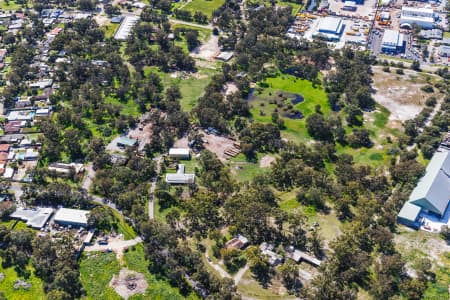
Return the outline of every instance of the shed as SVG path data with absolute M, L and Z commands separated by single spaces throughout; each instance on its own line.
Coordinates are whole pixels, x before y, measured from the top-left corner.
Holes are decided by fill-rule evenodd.
M 180 159 L 186 159 L 186 160 L 190 159 L 190 153 L 189 148 L 170 148 L 169 151 L 169 156 L 173 158 Z
M 123 136 L 119 138 L 117 142 L 117 146 L 122 147 L 132 147 L 136 145 L 138 141 L 134 139 L 129 138 L 124 136 Z
M 419 206 L 406 202 L 402 208 L 397 216 L 397 221 L 400 223 L 410 227 L 418 229 L 420 226 L 418 222 L 419 215 L 421 211 L 421 209 Z
M 18 219 L 25 221 L 27 225 L 33 228 L 38 229 L 44 227 L 46 223 L 53 213 L 55 211 L 51 208 L 38 208 L 34 209 L 22 208 L 18 207 L 15 212 L 10 215 L 11 218 Z

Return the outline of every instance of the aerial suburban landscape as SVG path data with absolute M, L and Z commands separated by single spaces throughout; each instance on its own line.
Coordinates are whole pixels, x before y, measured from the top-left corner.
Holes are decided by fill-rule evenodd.
M 109 299 L 310 300 L 450 300 L 450 32 L 449 28 L 450 4 L 439 0 L 51 0 L 0 0 L 0 299 L 36 300 Z

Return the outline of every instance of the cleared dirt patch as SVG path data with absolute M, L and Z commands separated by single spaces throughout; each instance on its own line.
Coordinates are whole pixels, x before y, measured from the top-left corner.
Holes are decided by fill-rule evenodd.
M 275 161 L 275 157 L 268 155 L 264 155 L 266 156 L 262 157 L 259 163 L 259 166 L 262 168 L 270 167 L 273 162 Z
M 411 70 L 404 70 L 405 75 L 398 75 L 392 68 L 390 73 L 384 72 L 381 67 L 374 67 L 373 86 L 375 92 L 373 96 L 376 101 L 388 109 L 391 113 L 389 120 L 392 121 L 403 121 L 414 118 L 422 109 L 425 103 L 426 99 L 436 94 L 422 92 L 421 87 L 427 85 L 426 78 L 422 75 Z
M 203 144 L 203 146 L 208 150 L 216 154 L 218 157 L 222 162 L 226 162 L 229 158 L 229 156 L 224 153 L 227 149 L 232 148 L 235 141 L 228 138 L 222 136 L 218 136 L 210 134 L 206 134 L 205 132 L 202 132 L 204 136 L 204 140 L 208 142 Z
M 119 275 L 114 275 L 111 280 L 110 285 L 116 292 L 118 294 L 125 299 L 127 299 L 132 296 L 136 294 L 145 294 L 148 287 L 148 284 L 143 274 L 133 271 L 126 269 L 121 269 Z
M 208 41 L 198 47 L 191 52 L 191 56 L 195 58 L 197 58 L 212 61 L 220 52 L 220 50 L 218 44 L 218 36 L 212 35 L 211 36 Z

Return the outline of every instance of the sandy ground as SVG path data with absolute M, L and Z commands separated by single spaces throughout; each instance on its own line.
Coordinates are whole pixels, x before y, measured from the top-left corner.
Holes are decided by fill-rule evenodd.
M 134 129 L 130 129 L 128 135 L 130 138 L 137 139 L 139 142 L 138 150 L 141 151 L 143 150 L 145 145 L 149 143 L 150 143 L 152 134 L 152 124 L 150 123 L 146 124 L 142 123 L 142 129 L 144 130 L 139 130 L 140 125 L 139 125 Z
M 110 237 L 110 238 L 107 245 L 100 245 L 96 243 L 90 246 L 86 246 L 84 250 L 85 252 L 105 251 L 109 250 L 115 252 L 119 261 L 120 261 L 123 255 L 123 253 L 124 249 L 140 243 L 143 240 L 139 237 L 131 240 L 123 240 L 123 238 L 119 237 L 114 238 Z
M 275 161 L 275 157 L 268 155 L 264 155 L 266 156 L 262 157 L 259 163 L 260 168 L 263 168 L 270 167 L 273 162 Z
M 221 161 L 223 162 L 227 161 L 229 157 L 223 153 L 228 148 L 233 147 L 233 145 L 234 141 L 225 137 L 213 135 L 211 134 L 207 134 L 204 132 L 202 132 L 206 141 L 209 141 L 206 143 L 204 143 L 204 147 L 208 150 L 216 154 Z
M 415 231 L 406 227 L 402 227 L 402 230 L 408 231 L 407 233 L 397 234 L 394 237 L 395 243 L 400 250 L 403 255 L 417 252 L 418 250 L 423 253 L 426 253 L 427 257 L 432 260 L 440 266 L 443 266 L 443 264 L 440 257 L 445 253 L 450 251 L 450 245 L 440 238 L 438 234 L 434 233 L 430 234 L 419 231 Z
M 416 73 L 405 69 L 405 75 L 396 75 L 393 67 L 390 73 L 383 72 L 380 67 L 374 67 L 373 86 L 375 92 L 373 96 L 376 101 L 388 109 L 391 113 L 390 120 L 395 121 L 403 121 L 414 118 L 421 111 L 426 99 L 432 95 L 424 93 L 419 89 L 426 84 L 418 79 L 416 84 L 409 78 Z
M 121 269 L 119 275 L 114 275 L 109 284 L 119 295 L 125 299 L 127 299 L 132 296 L 136 294 L 145 294 L 148 287 L 148 284 L 143 274 L 133 271 L 126 269 Z M 129 287 L 132 286 L 132 288 Z
M 212 61 L 215 57 L 220 51 L 218 44 L 218 36 L 212 35 L 211 35 L 209 40 L 192 51 L 191 54 L 192 57 Z
M 173 147 L 176 148 L 188 148 L 188 138 L 186 137 L 182 137 L 184 138 L 179 139 L 175 142 Z

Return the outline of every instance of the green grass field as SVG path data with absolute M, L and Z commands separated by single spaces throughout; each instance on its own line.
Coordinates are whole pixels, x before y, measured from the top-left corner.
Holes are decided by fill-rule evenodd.
M 252 162 L 248 162 L 242 153 L 237 156 L 231 159 L 228 164 L 232 174 L 237 176 L 234 178 L 239 182 L 243 182 L 247 181 L 250 182 L 256 175 L 265 173 L 269 171 L 269 168 L 260 168 L 259 160 L 264 156 L 258 153 L 258 161 L 254 163 Z
M 120 273 L 120 267 L 119 263 L 116 259 L 115 253 L 90 253 L 89 256 L 83 256 L 80 265 L 81 281 L 87 295 L 85 299 L 106 300 L 113 300 L 115 299 L 120 300 L 121 298 L 113 289 L 109 287 L 109 283 L 114 275 Z
M 196 11 L 199 11 L 205 14 L 209 17 L 211 17 L 213 12 L 214 11 L 220 7 L 224 2 L 224 0 L 193 0 L 184 6 L 182 9 L 185 10 L 191 11 L 193 15 Z
M 121 24 L 117 24 L 111 23 L 110 24 L 103 26 L 105 34 L 105 37 L 108 38 L 113 37 L 115 33 L 120 25 Z
M 251 113 L 256 122 L 271 123 L 271 115 L 277 104 L 270 104 L 269 99 L 275 99 L 280 92 L 292 94 L 299 94 L 304 97 L 304 101 L 293 106 L 293 108 L 298 110 L 304 115 L 304 119 L 291 119 L 284 117 L 286 129 L 282 130 L 283 137 L 298 143 L 310 140 L 310 137 L 306 131 L 305 122 L 306 117 L 313 113 L 317 104 L 321 105 L 321 111 L 326 115 L 331 113 L 326 94 L 321 87 L 314 87 L 310 81 L 299 79 L 289 75 L 279 75 L 276 77 L 268 78 L 265 82 L 269 88 L 264 88 L 261 93 L 255 92 L 254 97 L 255 99 L 251 101 Z M 280 116 L 282 113 L 279 108 Z M 261 115 L 261 110 L 264 115 Z
M 8 300 L 42 300 L 46 299 L 45 294 L 43 288 L 43 281 L 34 275 L 34 270 L 31 265 L 27 269 L 31 271 L 31 275 L 29 279 L 20 278 L 22 280 L 24 280 L 32 285 L 29 290 L 20 289 L 15 291 L 13 287 L 15 282 L 19 278 L 16 272 L 13 268 L 7 268 L 5 269 L 1 267 L 1 259 L 0 261 L 0 273 L 4 274 L 4 279 L 0 281 L 0 289 Z

